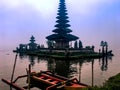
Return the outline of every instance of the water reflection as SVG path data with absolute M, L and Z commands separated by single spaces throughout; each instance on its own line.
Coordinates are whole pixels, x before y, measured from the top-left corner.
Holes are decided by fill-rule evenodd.
M 35 61 L 37 60 L 37 63 L 41 63 L 40 62 L 43 58 L 40 58 L 33 55 L 30 56 L 29 54 L 29 56 L 23 53 L 19 53 L 19 57 L 21 60 L 25 60 L 23 59 L 28 58 L 29 61 L 32 67 L 33 66 L 35 65 Z M 44 59 L 45 59 L 46 58 L 44 58 Z
M 19 57 L 21 60 L 28 57 L 27 56 L 27 55 L 23 53 L 19 53 Z
M 96 64 L 94 63 L 98 62 L 99 66 L 98 69 L 99 67 L 101 71 L 107 71 L 108 69 L 108 64 L 109 64 L 108 62 L 112 60 L 112 57 L 105 57 L 97 59 L 87 59 L 71 60 L 56 60 L 52 58 L 46 58 L 33 56 L 29 56 L 23 55 L 23 57 L 20 53 L 20 57 L 21 59 L 26 58 L 28 58 L 31 65 L 34 67 L 34 66 L 37 62 L 38 64 L 43 61 L 47 62 L 46 63 L 46 67 L 48 71 L 49 70 L 59 75 L 69 78 L 71 78 L 75 77 L 81 82 L 83 77 L 85 76 L 82 76 L 82 73 L 86 72 L 87 73 L 91 73 L 91 79 L 90 83 L 91 81 L 91 86 L 94 86 L 94 81 L 95 77 L 94 73 L 98 72 L 94 70 L 96 68 Z M 88 72 L 87 72 L 84 70 L 82 69 L 84 69 L 83 66 L 87 67 L 86 63 L 89 64 L 90 64 L 90 68 L 88 69 L 92 69 Z
M 111 56 L 106 57 L 108 56 L 104 57 L 103 57 L 99 59 L 100 66 L 102 71 L 107 71 L 108 69 L 108 59 L 109 61 L 113 59 L 112 58 Z
M 34 56 L 29 56 L 29 60 L 31 65 L 34 66 L 36 57 Z
M 62 76 L 69 77 L 71 71 L 72 74 L 73 71 L 71 67 L 70 66 L 70 61 L 69 61 L 55 60 L 57 61 L 54 62 L 56 63 L 55 72 L 60 75 Z

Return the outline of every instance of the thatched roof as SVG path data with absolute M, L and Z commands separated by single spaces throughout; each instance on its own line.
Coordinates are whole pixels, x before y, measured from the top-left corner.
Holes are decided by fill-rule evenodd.
M 78 39 L 79 37 L 69 34 L 54 34 L 50 35 L 46 37 L 48 40 L 55 41 L 60 41 L 58 40 L 65 41 L 74 41 Z

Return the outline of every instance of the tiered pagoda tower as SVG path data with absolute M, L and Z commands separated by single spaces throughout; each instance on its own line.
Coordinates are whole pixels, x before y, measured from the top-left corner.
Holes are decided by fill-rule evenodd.
M 73 31 L 70 29 L 69 30 L 70 24 L 68 24 L 69 20 L 68 21 L 69 16 L 68 18 L 67 13 L 65 2 L 65 0 L 60 0 L 58 11 L 57 15 L 59 15 L 55 18 L 57 18 L 57 24 L 55 25 L 56 29 L 55 28 L 52 32 L 56 33 L 51 35 L 50 35 L 45 38 L 51 41 L 55 41 L 55 48 L 69 48 L 69 43 L 70 41 L 74 41 L 78 39 L 78 37 L 71 34 L 69 34 Z

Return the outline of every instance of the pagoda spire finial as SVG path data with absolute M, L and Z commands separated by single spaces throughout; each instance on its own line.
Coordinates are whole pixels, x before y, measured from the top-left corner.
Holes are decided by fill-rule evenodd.
M 69 33 L 73 31 L 68 28 L 72 25 L 68 24 L 69 20 L 67 19 L 70 18 L 66 15 L 68 15 L 66 8 L 65 0 L 60 0 L 58 11 L 57 15 L 59 16 L 56 17 L 57 21 L 56 19 L 57 24 L 55 25 L 56 29 L 54 30 L 53 31 L 53 32 L 58 33 Z
M 65 0 L 60 0 L 60 2 L 65 2 Z

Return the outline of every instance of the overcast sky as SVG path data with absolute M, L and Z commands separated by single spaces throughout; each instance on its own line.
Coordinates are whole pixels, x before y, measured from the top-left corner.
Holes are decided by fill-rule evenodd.
M 54 26 L 56 23 L 55 24 L 57 13 L 58 8 L 59 0 L 0 0 L 0 48 L 5 47 L 12 47 L 14 48 L 21 43 L 28 43 L 30 38 L 33 34 L 36 38 L 36 42 L 40 44 L 45 44 L 46 40 L 45 37 L 53 33 L 52 30 L 56 28 Z M 107 42 L 111 44 L 111 46 L 120 46 L 118 39 L 119 41 L 120 35 L 120 0 L 66 0 L 66 5 L 68 10 L 68 14 L 71 26 L 70 28 L 73 32 L 71 34 L 78 36 L 83 43 L 83 45 L 98 45 L 101 40 L 109 41 Z

